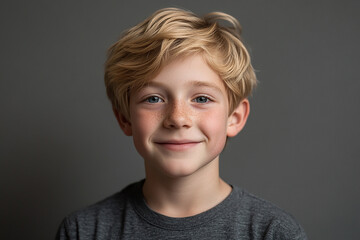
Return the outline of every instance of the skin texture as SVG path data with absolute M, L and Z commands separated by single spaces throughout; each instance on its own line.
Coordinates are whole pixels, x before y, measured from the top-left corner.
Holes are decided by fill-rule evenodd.
M 211 69 L 200 55 L 192 55 L 187 57 L 176 59 L 165 66 L 159 74 L 151 80 L 149 84 L 130 96 L 130 121 L 127 120 L 114 110 L 120 125 L 125 134 L 133 137 L 134 145 L 145 161 L 146 179 L 143 191 L 148 205 L 154 210 L 167 216 L 180 217 L 190 216 L 207 210 L 222 201 L 231 192 L 231 187 L 219 178 L 219 155 L 225 146 L 226 138 L 235 136 L 244 126 L 249 112 L 249 101 L 245 98 L 234 111 L 229 115 L 229 104 L 225 86 L 218 74 Z

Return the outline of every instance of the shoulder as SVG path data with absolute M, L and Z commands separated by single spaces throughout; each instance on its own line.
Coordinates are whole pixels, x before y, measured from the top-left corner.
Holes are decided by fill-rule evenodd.
M 80 237 L 84 237 L 88 239 L 95 234 L 102 232 L 107 233 L 110 229 L 115 230 L 121 226 L 121 220 L 124 214 L 130 206 L 131 202 L 130 198 L 132 197 L 134 189 L 138 183 L 135 183 L 128 186 L 121 191 L 94 204 L 72 213 L 65 217 L 58 230 L 57 239 L 77 239 Z
M 238 219 L 242 221 L 242 224 L 248 225 L 248 228 L 251 229 L 253 235 L 261 236 L 261 239 L 307 239 L 304 230 L 292 215 L 270 202 L 254 195 L 238 187 L 234 187 L 234 193 L 237 199 L 235 204 L 237 209 Z
M 129 185 L 121 191 L 114 194 L 96 203 L 82 209 L 76 211 L 70 214 L 67 218 L 80 220 L 91 219 L 95 217 L 104 216 L 111 217 L 111 216 L 120 214 L 126 206 L 127 199 L 129 198 L 129 192 L 132 185 Z

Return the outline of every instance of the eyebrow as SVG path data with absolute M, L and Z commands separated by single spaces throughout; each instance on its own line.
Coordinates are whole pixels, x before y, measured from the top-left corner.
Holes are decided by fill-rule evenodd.
M 192 81 L 188 84 L 193 85 L 199 87 L 204 87 L 211 88 L 217 91 L 221 92 L 221 89 L 217 86 L 213 84 L 205 82 L 199 81 Z
M 190 85 L 196 87 L 204 87 L 214 89 L 216 91 L 222 92 L 221 88 L 213 84 L 206 82 L 194 80 L 192 80 L 186 85 Z M 158 87 L 162 88 L 165 86 L 161 83 L 153 82 L 149 82 L 145 84 L 144 87 Z

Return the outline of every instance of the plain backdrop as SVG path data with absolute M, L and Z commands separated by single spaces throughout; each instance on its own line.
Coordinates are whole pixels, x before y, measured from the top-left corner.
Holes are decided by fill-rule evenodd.
M 137 1 L 25 1 L 0 1 L 0 62 L 0 209 L 1 239 L 52 239 L 62 219 L 72 211 L 82 208 L 118 191 L 128 184 L 144 177 L 143 163 L 133 147 L 131 138 L 124 136 L 118 126 L 105 93 L 103 81 L 103 67 L 108 47 L 117 40 L 122 31 L 136 24 L 159 8 L 168 7 L 179 7 L 191 10 L 200 15 L 212 11 L 223 11 L 236 17 L 243 26 L 243 37 L 252 57 L 260 84 L 251 98 L 251 114 L 246 127 L 237 137 L 231 139 L 221 157 L 221 174 L 224 179 L 274 203 L 292 214 L 302 224 L 310 239 L 357 239 L 360 234 L 360 150 L 360 107 L 359 50 L 360 2 L 348 0 L 304 1 L 298 0 L 250 1 Z

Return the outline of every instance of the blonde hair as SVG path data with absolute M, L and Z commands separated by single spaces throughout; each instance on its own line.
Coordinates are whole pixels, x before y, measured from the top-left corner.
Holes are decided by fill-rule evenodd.
M 142 22 L 126 31 L 120 39 L 109 48 L 107 60 L 105 66 L 105 83 L 108 96 L 114 108 L 129 120 L 129 100 L 131 91 L 138 89 L 154 77 L 167 63 L 173 59 L 193 54 L 201 54 L 212 69 L 217 72 L 224 82 L 228 93 L 230 114 L 242 100 L 250 95 L 257 82 L 253 67 L 252 67 L 249 54 L 241 40 L 241 26 L 235 18 L 222 12 L 214 12 L 200 17 L 189 11 L 175 8 L 167 8 L 159 10 Z M 219 21 L 227 21 L 231 26 L 221 25 Z

